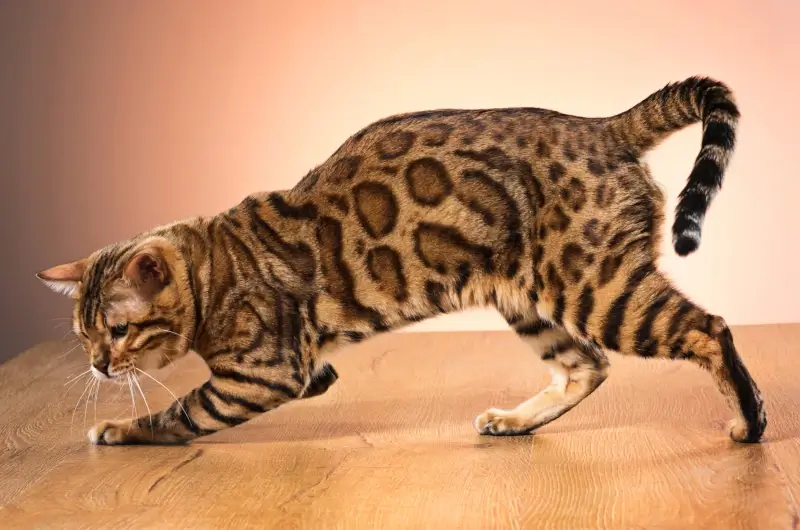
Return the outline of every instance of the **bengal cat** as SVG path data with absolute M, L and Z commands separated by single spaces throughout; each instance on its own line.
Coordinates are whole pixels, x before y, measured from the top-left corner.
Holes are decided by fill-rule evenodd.
M 594 391 L 608 377 L 607 353 L 687 360 L 710 372 L 736 416 L 729 433 L 737 442 L 757 442 L 768 424 L 760 392 L 736 350 L 731 332 L 722 317 L 709 314 L 674 287 L 656 266 L 666 200 L 641 157 L 672 132 L 702 120 L 702 147 L 680 197 L 672 230 L 674 250 L 683 257 L 698 248 L 703 220 L 732 154 L 739 111 L 725 84 L 705 77 L 693 77 L 657 91 L 626 112 L 607 118 L 585 118 L 537 108 L 431 111 L 395 116 L 375 122 L 348 139 L 334 154 L 288 191 L 256 193 L 222 214 L 167 225 L 37 274 L 46 285 L 75 299 L 73 328 L 89 355 L 94 377 L 125 383 L 142 371 L 160 368 L 193 350 L 210 366 L 210 379 L 157 414 L 124 421 L 104 421 L 90 429 L 89 438 L 95 444 L 182 443 L 241 423 L 290 401 L 322 394 L 338 379 L 337 372 L 323 357 L 333 349 L 434 316 L 479 306 L 496 308 L 514 330 L 549 367 L 553 380 L 547 388 L 511 410 L 491 408 L 475 418 L 475 430 L 484 435 L 526 435 L 564 414 Z

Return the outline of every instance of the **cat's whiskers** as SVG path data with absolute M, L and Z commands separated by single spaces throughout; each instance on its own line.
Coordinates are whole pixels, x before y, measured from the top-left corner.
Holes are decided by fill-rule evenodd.
M 183 413 L 186 417 L 190 424 L 193 424 L 192 420 L 184 408 L 177 396 L 164 384 L 153 376 L 142 370 L 138 368 L 134 367 L 134 371 L 135 370 L 142 374 L 146 376 L 158 384 L 168 392 L 174 399 Z
M 126 387 L 122 384 L 117 384 L 118 388 L 118 390 L 117 394 L 113 397 L 111 401 L 115 402 L 119 399 L 125 388 Z
M 69 380 L 63 385 L 65 386 L 90 373 L 91 372 L 91 368 L 73 377 L 69 378 Z
M 167 353 L 174 353 L 180 355 L 181 351 L 175 347 L 162 346 L 159 351 L 161 358 L 165 360 L 164 365 L 160 368 L 165 368 L 172 365 L 174 359 L 170 357 Z
M 132 404 L 133 418 L 138 418 L 137 408 L 136 404 L 135 395 L 133 390 L 133 386 L 132 382 L 131 373 L 127 373 L 126 376 L 130 393 L 131 401 L 132 399 Z
M 96 384 L 96 389 L 94 403 L 94 423 L 97 423 L 97 403 L 99 400 L 99 395 L 102 385 L 100 381 L 99 380 L 97 386 Z
M 88 412 L 88 406 L 91 399 L 95 398 L 96 393 L 99 389 L 100 381 L 96 379 L 93 379 L 91 389 L 87 398 L 85 402 L 84 411 L 84 418 L 83 425 L 84 431 L 86 428 L 86 419 Z
M 81 346 L 80 342 L 76 343 L 71 349 L 64 353 L 59 356 L 58 359 L 65 357 L 74 351 L 79 347 Z
M 192 345 L 193 341 L 184 335 L 170 330 L 159 328 L 155 328 L 156 331 L 164 332 L 170 334 L 177 336 L 184 339 Z
M 133 373 L 132 379 L 136 385 L 142 397 L 148 412 L 149 421 L 150 423 L 151 433 L 153 433 L 152 413 L 148 403 L 145 395 L 139 382 L 138 374 Z
M 70 391 L 83 377 L 88 377 L 84 374 L 82 377 L 80 376 L 74 380 L 66 390 L 62 396 L 66 396 Z
M 71 416 L 70 429 L 70 436 L 72 433 L 74 422 L 74 417 L 77 410 L 83 397 L 92 386 L 92 379 L 88 379 L 86 383 L 85 387 L 83 391 L 79 397 L 73 409 L 73 412 Z

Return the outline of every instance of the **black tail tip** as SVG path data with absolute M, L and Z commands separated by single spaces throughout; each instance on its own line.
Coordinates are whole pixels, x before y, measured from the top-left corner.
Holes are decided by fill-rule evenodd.
M 682 234 L 676 236 L 674 242 L 674 249 L 679 256 L 684 257 L 696 251 L 699 246 L 700 241 L 698 236 L 694 234 Z

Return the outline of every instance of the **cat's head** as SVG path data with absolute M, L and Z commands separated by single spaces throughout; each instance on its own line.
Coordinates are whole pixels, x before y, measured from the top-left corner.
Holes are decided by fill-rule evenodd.
M 104 248 L 88 257 L 39 272 L 36 276 L 54 291 L 72 297 L 75 301 L 73 313 L 73 329 L 89 357 L 92 373 L 99 379 L 110 379 L 120 382 L 127 382 L 127 376 L 137 374 L 136 370 L 148 370 L 160 368 L 189 351 L 194 330 L 194 306 L 186 265 L 176 247 L 164 237 L 150 237 Z

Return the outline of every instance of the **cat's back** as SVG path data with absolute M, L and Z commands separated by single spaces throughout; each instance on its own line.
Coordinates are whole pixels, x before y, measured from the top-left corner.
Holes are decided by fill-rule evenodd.
M 579 144 L 589 143 L 588 137 L 597 132 L 599 120 L 568 115 L 535 107 L 496 108 L 496 109 L 444 109 L 400 114 L 376 121 L 351 136 L 326 161 L 311 171 L 292 191 L 298 193 L 344 189 L 363 181 L 384 180 L 386 176 L 398 176 L 402 179 L 398 183 L 412 184 L 410 191 L 430 189 L 429 194 L 448 186 L 445 180 L 456 181 L 467 166 L 481 161 L 490 170 L 530 164 L 564 150 L 562 145 L 566 140 L 566 154 L 580 152 Z M 574 147 L 570 147 L 569 137 L 586 136 L 586 143 L 576 139 Z M 422 203 L 427 202 L 424 196 L 420 197 Z M 598 145 L 596 151 L 605 147 Z

